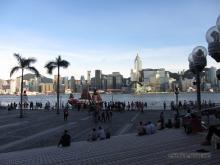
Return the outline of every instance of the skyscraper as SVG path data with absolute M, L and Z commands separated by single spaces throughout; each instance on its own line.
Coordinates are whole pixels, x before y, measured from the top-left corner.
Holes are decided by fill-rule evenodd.
M 101 70 L 95 70 L 95 88 L 97 89 L 101 89 L 101 77 L 102 73 Z
M 87 84 L 91 84 L 91 71 L 87 71 Z
M 138 81 L 139 83 L 141 76 L 140 72 L 142 69 L 142 62 L 138 54 L 137 55 L 134 62 L 134 69 L 131 70 L 131 81 Z

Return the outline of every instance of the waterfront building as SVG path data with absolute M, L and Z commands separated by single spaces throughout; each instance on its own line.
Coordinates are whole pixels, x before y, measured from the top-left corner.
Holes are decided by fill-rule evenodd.
M 113 89 L 121 89 L 123 85 L 123 76 L 118 72 L 114 72 L 112 73 L 113 79 Z
M 91 71 L 87 71 L 87 84 L 90 85 L 91 83 Z
M 71 76 L 70 80 L 68 82 L 68 90 L 69 88 L 71 92 L 76 92 L 76 87 L 75 80 L 74 76 Z
M 60 80 L 60 84 L 64 86 L 65 89 L 63 90 L 68 89 L 68 77 L 61 77 Z
M 15 94 L 16 92 L 16 81 L 12 79 L 10 81 L 10 90 L 9 94 Z
M 76 91 L 77 93 L 81 93 L 82 91 L 82 85 L 80 80 L 75 80 L 75 85 Z
M 101 83 L 101 87 L 103 90 L 107 90 L 107 75 L 103 75 L 102 73 Z
M 32 91 L 39 92 L 40 92 L 40 89 L 41 77 L 35 77 L 32 81 Z
M 19 92 L 20 94 L 21 88 L 21 77 L 17 77 L 16 80 L 16 92 L 18 93 Z
M 205 68 L 205 83 L 207 83 L 211 84 L 212 89 L 213 88 L 216 88 L 217 84 L 216 70 L 218 70 L 214 67 L 209 67 L 211 68 Z
M 135 68 L 131 69 L 131 76 L 130 74 L 131 78 L 131 82 L 132 81 L 140 82 L 141 75 L 140 71 L 141 73 L 142 67 L 142 62 L 138 54 L 137 55 L 134 62 L 134 67 Z
M 84 76 L 82 75 L 80 79 L 80 81 L 81 85 L 85 86 L 86 85 L 86 81 Z
M 10 80 L 4 80 L 2 86 L 2 94 L 10 94 Z
M 101 79 L 102 71 L 100 70 L 95 70 L 95 88 L 97 89 L 101 89 Z
M 180 84 L 181 82 L 182 91 L 185 92 L 189 91 L 191 89 L 196 87 L 193 85 L 195 81 L 195 80 L 194 76 L 192 79 L 188 79 L 188 78 L 181 79 L 181 80 Z
M 110 75 L 107 75 L 106 79 L 107 77 L 107 91 L 109 89 L 113 89 L 113 83 L 114 79 L 112 74 L 108 74 Z
M 169 90 L 169 73 L 165 71 L 165 69 L 161 68 L 163 69 L 143 69 L 141 72 L 141 77 L 144 87 L 153 91 L 157 92 L 161 91 L 165 92 Z
M 4 80 L 0 79 L 0 94 L 4 93 L 3 92 L 3 88 L 2 87 Z
M 43 93 L 48 94 L 49 93 L 53 93 L 54 90 L 53 83 L 41 83 L 39 84 L 40 92 Z

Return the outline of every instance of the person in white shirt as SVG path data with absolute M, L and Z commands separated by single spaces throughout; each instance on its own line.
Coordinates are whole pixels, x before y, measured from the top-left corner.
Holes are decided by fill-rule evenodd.
M 151 130 L 151 134 L 157 133 L 156 132 L 156 128 L 155 124 L 151 123 L 150 122 Z
M 147 133 L 148 135 L 156 133 L 156 128 L 154 124 L 149 121 L 147 124 L 145 124 L 146 135 Z

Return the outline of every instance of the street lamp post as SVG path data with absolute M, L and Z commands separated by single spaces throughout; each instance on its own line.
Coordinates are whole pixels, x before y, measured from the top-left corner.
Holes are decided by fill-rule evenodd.
M 208 50 L 209 54 L 216 62 L 220 62 L 220 15 L 219 15 L 216 22 L 216 26 L 212 26 L 207 32 L 206 35 L 206 39 L 208 43 Z M 220 80 L 220 70 L 219 68 L 216 72 L 216 75 L 219 80 Z
M 177 85 L 175 85 L 175 89 L 176 101 L 176 105 L 177 117 L 179 115 L 179 111 L 178 100 L 179 89 Z
M 175 87 L 176 102 L 176 107 L 178 107 L 178 99 L 179 89 L 177 85 Z
M 220 62 L 220 15 L 219 15 L 216 22 L 216 26 L 212 26 L 207 32 L 206 34 L 206 38 L 208 45 L 208 50 L 209 54 L 216 62 Z M 216 72 L 216 76 L 219 81 L 220 79 L 220 70 L 219 68 Z M 208 125 L 209 123 L 209 113 L 207 114 L 208 120 Z
M 196 75 L 196 80 L 197 92 L 197 96 L 198 110 L 201 111 L 201 96 L 200 87 L 201 81 L 200 74 L 207 64 L 206 55 L 207 57 L 207 51 L 205 47 L 201 46 L 198 46 L 194 48 L 191 54 L 190 54 L 188 59 L 189 63 L 189 67 L 192 73 Z

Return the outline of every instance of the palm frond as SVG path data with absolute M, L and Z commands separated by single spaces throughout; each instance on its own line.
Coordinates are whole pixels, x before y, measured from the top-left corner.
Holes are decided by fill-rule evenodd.
M 26 59 L 27 62 L 30 66 L 31 63 L 35 63 L 37 60 L 36 59 L 32 57 L 33 58 L 30 58 Z
M 23 58 L 22 58 L 20 54 L 16 53 L 13 54 L 17 60 L 19 64 L 20 65 L 21 65 L 23 60 L 25 59 Z
M 63 61 L 60 61 L 59 66 L 65 68 L 66 68 L 71 64 L 67 61 L 65 60 L 61 60 Z
M 57 66 L 56 62 L 52 61 L 49 62 L 43 67 L 47 68 L 47 72 L 50 74 L 52 74 L 53 71 Z
M 58 64 L 61 60 L 62 62 L 61 56 L 59 54 L 57 59 L 56 57 L 56 61 Z
M 18 66 L 14 66 L 16 67 L 13 67 L 10 73 L 10 77 L 17 71 L 22 68 Z
M 51 66 L 47 68 L 48 73 L 51 74 L 52 74 L 53 70 L 58 66 Z
M 40 77 L 40 74 L 38 70 L 34 67 L 27 67 L 27 70 L 29 70 L 34 73 L 37 77 Z
M 56 66 L 56 62 L 52 61 L 49 62 L 45 64 L 47 65 L 43 66 L 46 68 L 50 68 L 52 66 Z

